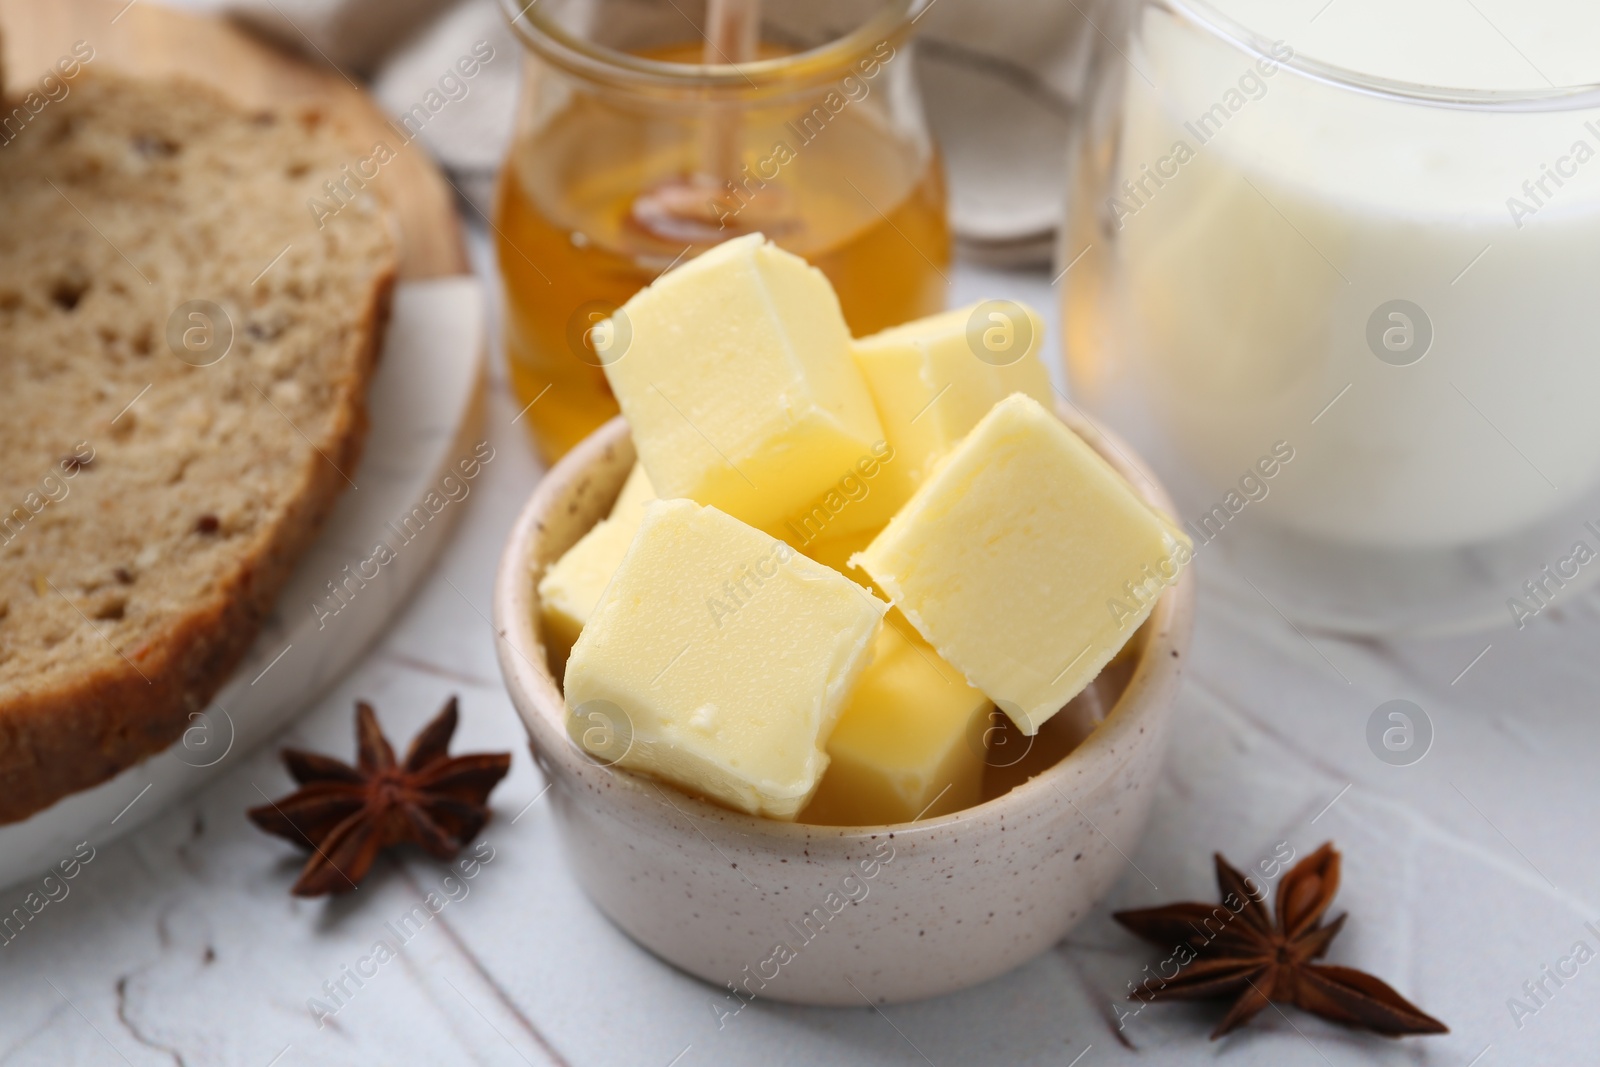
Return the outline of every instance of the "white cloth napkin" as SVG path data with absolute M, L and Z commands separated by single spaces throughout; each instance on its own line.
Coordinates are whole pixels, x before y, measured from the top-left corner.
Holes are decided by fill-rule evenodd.
M 935 0 L 918 22 L 918 74 L 931 124 L 944 152 L 950 181 L 952 223 L 966 253 L 988 262 L 1017 265 L 1048 262 L 1065 186 L 1065 146 L 1075 102 L 1080 98 L 1095 24 L 1110 29 L 1107 9 L 1126 8 L 1127 0 Z M 224 0 L 224 6 L 239 22 L 298 51 L 368 79 L 381 106 L 398 119 L 435 92 L 448 99 L 449 120 L 423 125 L 421 138 L 481 209 L 488 212 L 491 181 L 510 135 L 520 69 L 521 47 L 508 29 L 496 0 Z M 460 58 L 491 51 L 471 80 L 455 74 Z

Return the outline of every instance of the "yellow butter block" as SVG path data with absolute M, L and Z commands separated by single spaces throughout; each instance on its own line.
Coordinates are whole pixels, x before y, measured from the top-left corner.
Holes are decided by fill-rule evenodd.
M 971 807 L 980 802 L 984 767 L 983 751 L 990 700 L 968 684 L 922 640 L 885 623 L 877 639 L 874 659 L 862 676 L 826 745 L 831 761 L 814 798 L 800 818 L 809 823 L 858 826 L 901 823 Z
M 636 461 L 622 487 L 610 513 L 609 518 L 614 521 L 619 520 L 629 521 L 636 527 L 647 505 L 658 498 L 651 482 L 641 463 Z
M 854 342 L 851 351 L 871 393 L 888 442 L 895 455 L 876 491 L 897 510 L 934 467 L 998 401 L 1015 392 L 1024 392 L 1048 408 L 1052 403 L 1052 386 L 1039 355 L 1044 335 L 1043 321 L 1030 307 L 1010 301 L 989 301 L 907 323 Z
M 545 642 L 556 665 L 564 662 L 636 532 L 646 506 L 656 495 L 641 465 L 635 463 L 608 517 L 595 525 L 548 569 L 537 584 Z
M 870 586 L 871 582 L 865 572 L 851 563 L 851 558 L 866 548 L 881 530 L 881 528 L 835 537 L 812 540 L 801 547 L 801 551 L 809 557 L 839 572 L 861 584 Z
M 822 492 L 796 509 L 787 513 L 779 524 L 768 527 L 768 531 L 801 549 L 820 539 L 836 540 L 880 529 L 909 496 L 899 453 L 885 440 L 880 440 L 854 462 L 853 466 Z
M 1032 398 L 1018 393 L 998 403 L 934 471 L 878 537 L 855 559 L 932 646 L 1030 735 L 1087 685 L 1129 638 L 1193 554 L 1188 539 L 1138 497 L 1130 485 L 1088 445 Z
M 571 652 L 564 677 L 571 737 L 600 760 L 655 776 L 744 812 L 792 820 L 810 799 L 827 764 L 824 744 L 870 656 L 886 605 L 847 578 L 718 510 L 681 499 L 653 503 Z
M 724 243 L 669 272 L 630 299 L 613 319 L 600 353 L 608 380 L 630 425 L 642 463 L 662 498 L 683 497 L 715 507 L 755 527 L 771 530 L 851 474 L 884 438 L 871 399 L 850 355 L 850 338 L 835 294 L 821 272 L 755 234 Z

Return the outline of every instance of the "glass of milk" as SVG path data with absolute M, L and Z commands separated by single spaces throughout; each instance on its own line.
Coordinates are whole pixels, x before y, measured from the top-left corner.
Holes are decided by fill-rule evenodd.
M 1200 554 L 1224 556 L 1274 608 L 1299 621 L 1351 633 L 1418 632 L 1490 626 L 1522 627 L 1600 574 L 1600 93 L 1600 11 L 1594 0 L 1409 0 L 1146 0 L 1105 30 L 1069 171 L 1068 213 L 1060 247 L 1067 373 L 1076 399 L 1140 446 L 1172 485 Z

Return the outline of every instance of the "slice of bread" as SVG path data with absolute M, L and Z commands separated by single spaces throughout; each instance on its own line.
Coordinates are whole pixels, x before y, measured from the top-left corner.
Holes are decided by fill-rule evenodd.
M 376 202 L 358 199 L 319 219 L 307 202 L 333 203 L 323 185 L 364 156 L 313 115 L 250 114 L 196 83 L 139 81 L 96 72 L 74 80 L 66 98 L 50 101 L 0 151 L 0 603 L 0 823 L 19 820 L 69 794 L 92 786 L 175 742 L 238 664 L 293 565 L 354 476 L 366 425 L 364 395 L 386 318 L 397 256 L 389 218 Z

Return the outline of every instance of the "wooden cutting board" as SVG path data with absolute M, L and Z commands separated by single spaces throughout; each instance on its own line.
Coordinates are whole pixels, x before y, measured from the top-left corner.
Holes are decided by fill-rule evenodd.
M 95 50 L 88 70 L 109 69 L 151 77 L 182 77 L 208 83 L 247 107 L 295 108 L 316 107 L 351 137 L 352 145 L 364 154 L 381 139 L 398 153 L 369 187 L 388 202 L 398 217 L 401 230 L 401 280 L 412 281 L 467 273 L 469 269 L 450 185 L 418 144 L 406 147 L 372 99 L 338 71 L 289 56 L 220 18 L 178 11 L 137 0 L 0 0 L 0 25 L 5 89 L 12 94 L 26 91 L 80 40 Z

